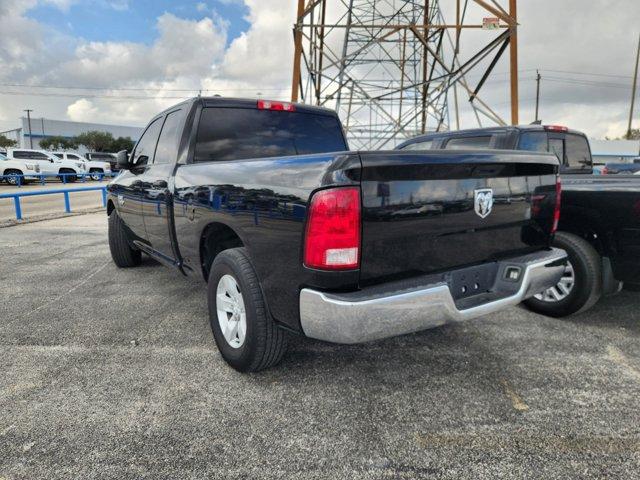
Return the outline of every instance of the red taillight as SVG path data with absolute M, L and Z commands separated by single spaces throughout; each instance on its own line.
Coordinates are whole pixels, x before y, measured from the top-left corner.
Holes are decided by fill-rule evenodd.
M 567 132 L 568 130 L 569 129 L 565 126 L 555 125 L 548 125 L 543 127 L 546 131 L 559 132 Z
M 555 204 L 551 234 L 553 234 L 557 231 L 560 218 L 561 204 L 561 182 L 558 176 L 556 183 L 556 195 Z
M 291 103 L 285 102 L 280 102 L 265 100 L 257 100 L 257 108 L 261 110 L 271 110 L 282 111 L 295 112 L 295 105 Z
M 361 219 L 360 196 L 360 191 L 358 187 L 340 187 L 320 191 L 313 195 L 309 209 L 305 238 L 304 263 L 305 267 L 327 270 L 340 270 L 355 269 L 359 267 L 360 245 L 360 223 Z

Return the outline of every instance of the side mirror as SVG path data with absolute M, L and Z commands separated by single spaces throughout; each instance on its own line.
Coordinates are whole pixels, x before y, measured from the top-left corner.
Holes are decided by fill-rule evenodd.
M 126 150 L 122 150 L 117 153 L 117 164 L 120 169 L 129 169 L 130 165 L 128 157 L 127 152 Z

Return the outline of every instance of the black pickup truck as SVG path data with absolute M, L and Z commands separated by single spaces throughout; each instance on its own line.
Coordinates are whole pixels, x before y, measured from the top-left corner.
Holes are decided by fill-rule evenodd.
M 114 262 L 120 267 L 137 266 L 143 253 L 186 274 L 201 274 L 208 283 L 209 316 L 214 338 L 224 359 L 239 371 L 256 371 L 278 363 L 284 352 L 290 331 L 331 342 L 354 343 L 384 338 L 481 316 L 518 303 L 556 284 L 563 274 L 566 252 L 549 246 L 559 213 L 558 162 L 554 155 L 523 152 L 469 151 L 420 153 L 391 151 L 349 152 L 338 116 L 331 110 L 296 104 L 215 97 L 192 99 L 167 110 L 150 121 L 129 160 L 125 152 L 118 153 L 122 173 L 108 185 L 109 245 Z
M 435 133 L 419 136 L 398 145 L 397 149 L 403 151 L 419 151 L 435 149 L 455 150 L 463 148 L 516 150 L 554 153 L 560 161 L 562 188 L 562 206 L 558 230 L 553 244 L 567 251 L 569 258 L 565 273 L 557 285 L 525 302 L 531 309 L 544 314 L 559 317 L 583 311 L 596 303 L 602 294 L 618 293 L 624 281 L 636 287 L 640 282 L 640 177 L 631 175 L 593 175 L 593 161 L 588 140 L 583 133 L 556 124 L 496 127 Z

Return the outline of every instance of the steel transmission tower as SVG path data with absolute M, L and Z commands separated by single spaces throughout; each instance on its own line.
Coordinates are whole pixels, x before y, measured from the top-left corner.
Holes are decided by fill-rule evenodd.
M 355 149 L 376 149 L 393 146 L 397 142 L 424 132 L 451 128 L 451 118 L 455 117 L 454 129 L 459 125 L 458 91 L 468 99 L 478 123 L 484 118 L 498 124 L 506 123 L 477 95 L 503 52 L 511 44 L 512 96 L 512 123 L 517 123 L 517 66 L 515 0 L 509 0 L 509 13 L 493 0 L 490 4 L 482 0 L 298 0 L 298 16 L 294 30 L 295 52 L 291 100 L 335 108 L 343 121 L 351 147 Z M 475 46 L 473 54 L 463 57 L 460 53 L 462 30 L 489 28 L 496 30 L 486 34 L 484 44 Z M 482 8 L 482 13 L 492 15 L 481 23 L 465 23 L 470 3 Z M 441 1 L 454 6 L 454 21 L 447 24 L 440 6 Z M 476 86 L 469 83 L 466 76 L 471 69 L 480 69 L 482 74 Z M 452 89 L 455 94 L 452 103 L 449 93 Z

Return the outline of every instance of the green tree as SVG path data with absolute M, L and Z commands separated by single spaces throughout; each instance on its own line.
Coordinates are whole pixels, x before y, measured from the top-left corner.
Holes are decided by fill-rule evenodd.
M 71 139 L 66 137 L 60 136 L 49 136 L 40 141 L 40 146 L 45 149 L 52 150 L 72 150 L 77 148 L 77 144 L 74 138 Z
M 82 145 L 91 151 L 98 152 L 105 152 L 110 151 L 111 148 L 115 139 L 111 133 L 93 130 L 85 132 L 77 136 L 75 139 L 78 145 Z
M 130 137 L 119 137 L 114 140 L 110 148 L 110 152 L 117 152 L 123 150 L 130 152 L 132 151 L 135 143 Z
M 626 134 L 625 134 L 624 138 L 628 140 L 640 140 L 640 129 L 632 129 Z
M 14 141 L 3 135 L 0 135 L 0 148 L 7 148 L 16 146 L 17 142 Z

